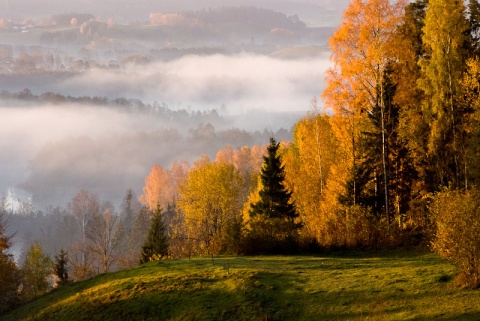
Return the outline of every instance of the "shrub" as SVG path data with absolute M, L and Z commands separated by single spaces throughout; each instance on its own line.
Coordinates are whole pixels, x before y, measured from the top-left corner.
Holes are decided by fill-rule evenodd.
M 430 208 L 436 227 L 436 233 L 432 242 L 433 249 L 442 257 L 453 263 L 458 269 L 457 281 L 463 286 L 476 287 L 480 286 L 480 191 L 476 190 L 470 190 L 468 191 L 446 191 L 437 194 Z

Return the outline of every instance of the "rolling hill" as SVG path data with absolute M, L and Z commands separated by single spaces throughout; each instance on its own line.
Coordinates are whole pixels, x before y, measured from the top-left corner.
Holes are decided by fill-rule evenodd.
M 433 319 L 448 320 L 478 320 L 480 316 L 480 294 L 477 290 L 459 289 L 453 285 L 454 268 L 433 254 L 398 250 L 378 255 L 316 256 L 233 257 L 205 258 L 196 258 L 189 260 L 171 260 L 155 261 L 133 269 L 104 275 L 87 281 L 67 285 L 24 305 L 0 318 L 5 321 L 34 320 L 264 320 L 427 320 Z

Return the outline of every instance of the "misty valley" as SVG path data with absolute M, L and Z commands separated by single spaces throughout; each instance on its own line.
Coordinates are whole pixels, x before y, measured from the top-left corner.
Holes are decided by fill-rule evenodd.
M 291 140 L 290 130 L 294 123 L 309 107 L 310 99 L 319 93 L 328 57 L 326 43 L 333 27 L 309 27 L 296 16 L 250 6 L 222 6 L 208 9 L 146 14 L 143 21 L 121 19 L 120 23 L 83 13 L 60 14 L 17 20 L 7 16 L 0 17 L 0 83 L 1 87 L 0 104 L 2 147 L 11 152 L 1 155 L 3 193 L 17 193 L 15 197 L 29 199 L 37 210 L 44 210 L 47 205 L 65 205 L 76 191 L 86 188 L 111 201 L 118 207 L 124 192 L 130 188 L 141 194 L 143 182 L 151 166 L 157 163 L 168 166 L 175 160 L 193 161 L 203 154 L 214 157 L 217 151 L 229 144 L 236 148 L 266 143 L 271 135 L 283 140 Z M 13 7 L 22 5 L 9 3 L 11 13 L 21 10 Z M 211 131 L 208 135 L 194 136 L 206 128 Z
M 154 164 L 167 168 L 178 162 L 194 163 L 206 155 L 213 160 L 221 150 L 267 145 L 270 136 L 282 141 L 291 141 L 293 124 L 311 108 L 311 99 L 321 92 L 324 70 L 329 67 L 327 41 L 334 28 L 343 5 L 283 3 L 284 13 L 267 3 L 261 8 L 248 3 L 223 5 L 180 2 L 168 8 L 139 1 L 133 10 L 127 1 L 115 9 L 100 1 L 81 9 L 72 4 L 52 3 L 38 8 L 32 3 L 6 1 L 0 14 L 0 146 L 5 152 L 0 154 L 2 206 L 9 214 L 8 234 L 14 235 L 12 249 L 17 261 L 33 242 L 40 242 L 51 257 L 75 242 L 74 231 L 69 239 L 56 234 L 70 210 L 72 199 L 83 189 L 93 194 L 116 215 L 123 218 L 126 195 L 135 195 L 135 202 L 144 192 L 145 181 Z M 316 23 L 306 24 L 296 12 L 310 20 L 313 6 L 318 6 Z

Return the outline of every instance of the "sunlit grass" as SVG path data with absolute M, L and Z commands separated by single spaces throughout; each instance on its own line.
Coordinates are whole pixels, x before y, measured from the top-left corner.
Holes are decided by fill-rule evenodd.
M 104 275 L 88 281 L 66 286 L 25 305 L 0 319 L 5 320 L 237 320 L 428 320 L 432 319 L 455 320 L 480 320 L 480 291 L 457 289 L 450 281 L 454 275 L 454 268 L 433 254 L 394 251 L 381 255 L 317 256 L 231 257 L 217 257 L 213 265 L 210 258 L 197 258 L 190 260 L 172 260 L 152 262 L 134 269 Z

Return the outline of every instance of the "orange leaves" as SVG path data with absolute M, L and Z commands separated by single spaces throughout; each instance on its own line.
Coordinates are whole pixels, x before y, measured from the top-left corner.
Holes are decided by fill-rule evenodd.
M 365 109 L 370 109 L 376 102 L 378 86 L 387 65 L 391 62 L 397 61 L 402 49 L 397 38 L 398 27 L 402 22 L 406 1 L 400 0 L 392 3 L 388 0 L 372 0 L 366 1 L 354 0 L 344 13 L 342 24 L 329 41 L 335 66 L 327 72 L 326 79 L 327 87 L 322 96 L 327 106 L 335 112 L 347 112 L 354 113 Z
M 217 153 L 216 160 L 217 163 L 221 163 L 234 165 L 235 168 L 243 174 L 249 174 L 257 172 L 260 170 L 263 160 L 263 156 L 265 153 L 265 147 L 255 145 L 251 148 L 247 146 L 244 146 L 239 149 L 234 150 L 229 144 L 225 149 L 221 150 Z
M 153 166 L 151 172 L 145 180 L 144 194 L 140 197 L 140 201 L 151 210 L 157 209 L 156 208 L 159 203 L 162 208 L 166 208 L 168 203 L 171 203 L 178 198 L 178 189 L 180 185 L 188 176 L 189 165 L 185 162 L 176 162 L 172 165 L 170 170 L 165 169 L 161 166 L 157 164 Z

